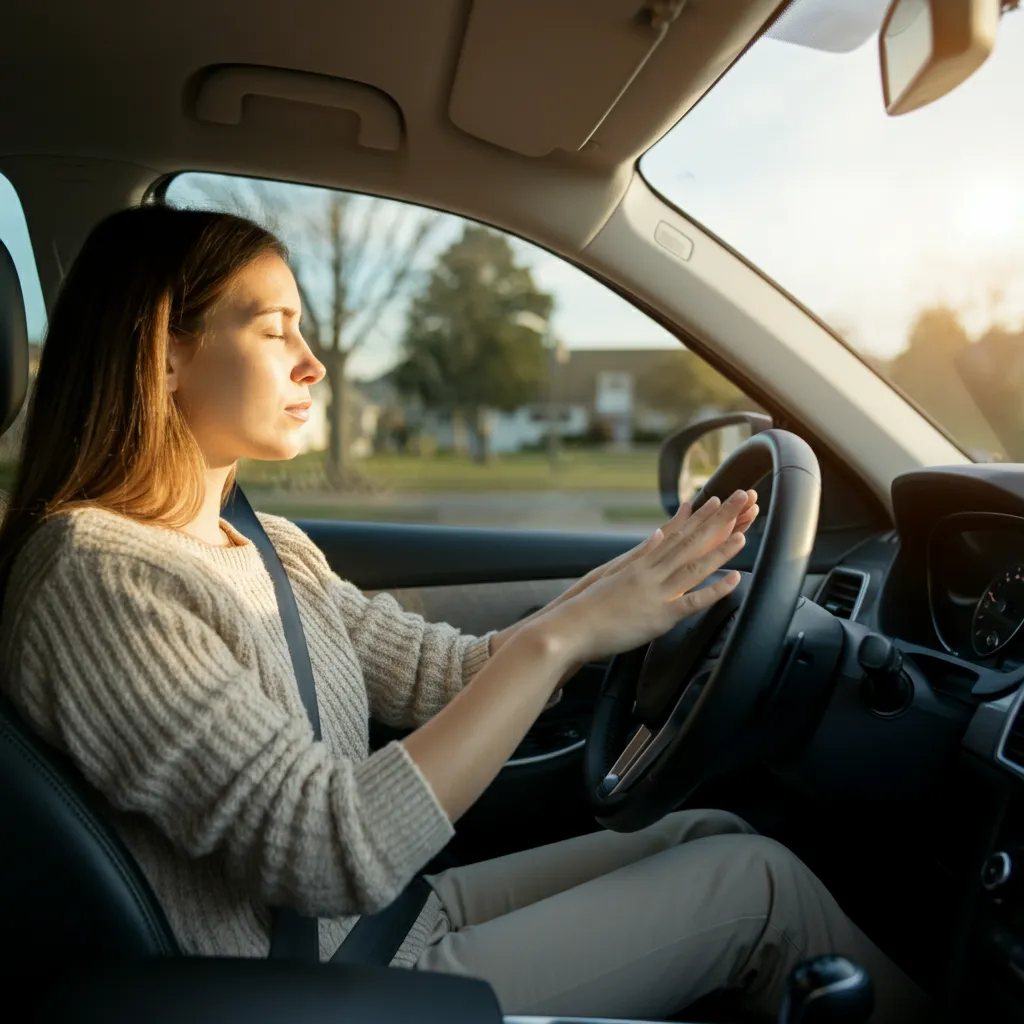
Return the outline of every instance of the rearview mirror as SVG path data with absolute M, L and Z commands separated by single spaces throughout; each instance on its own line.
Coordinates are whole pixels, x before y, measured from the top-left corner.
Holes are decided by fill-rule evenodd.
M 674 516 L 683 501 L 691 500 L 700 489 L 705 481 L 733 450 L 754 434 L 771 428 L 773 424 L 771 417 L 763 413 L 749 412 L 736 412 L 712 416 L 689 424 L 663 441 L 659 455 L 659 489 L 662 506 L 669 516 Z
M 903 114 L 935 101 L 950 92 L 967 79 L 987 58 L 993 50 L 999 19 L 1006 0 L 893 0 L 888 9 L 880 33 L 880 54 L 884 100 L 887 113 L 893 116 Z

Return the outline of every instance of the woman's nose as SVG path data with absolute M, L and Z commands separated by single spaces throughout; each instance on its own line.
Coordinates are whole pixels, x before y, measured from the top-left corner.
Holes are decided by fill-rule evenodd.
M 308 345 L 304 343 L 304 351 L 303 356 L 293 372 L 293 379 L 300 383 L 309 384 L 314 384 L 323 379 L 326 373 L 326 368 L 316 357 Z

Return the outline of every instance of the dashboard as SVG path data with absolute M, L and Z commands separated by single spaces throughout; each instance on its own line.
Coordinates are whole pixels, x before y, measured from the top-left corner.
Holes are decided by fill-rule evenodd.
M 896 530 L 891 538 L 888 564 L 870 567 L 876 581 L 875 599 L 865 610 L 864 622 L 897 642 L 918 665 L 931 688 L 970 707 L 1014 692 L 1024 680 L 1024 467 L 1007 464 L 934 468 L 905 474 L 894 481 L 892 491 Z M 859 568 L 857 553 L 844 561 L 844 567 Z
M 1017 668 L 1024 659 L 1024 518 L 1010 515 L 979 512 L 951 514 L 937 522 L 930 532 L 927 556 L 929 608 L 936 637 L 946 651 L 958 656 L 987 663 L 996 668 Z
M 947 960 L 949 995 L 970 1011 L 960 1019 L 1024 1022 L 1024 466 L 1001 463 L 916 470 L 895 479 L 892 490 L 895 532 L 870 538 L 845 556 L 833 571 L 852 581 L 858 574 L 866 581 L 863 591 L 849 597 L 855 627 L 884 635 L 899 649 L 916 693 L 904 718 L 880 722 L 859 750 L 872 752 L 857 765 L 860 776 L 874 772 L 878 789 L 900 790 L 901 779 L 916 778 L 920 793 L 930 792 L 930 812 L 917 821 L 903 853 L 914 857 L 917 876 L 930 864 L 940 865 L 921 906 L 942 906 L 931 924 L 935 930 L 948 929 L 954 951 Z M 858 698 L 851 686 L 844 729 L 856 727 Z M 844 734 L 836 728 L 829 740 L 834 750 Z

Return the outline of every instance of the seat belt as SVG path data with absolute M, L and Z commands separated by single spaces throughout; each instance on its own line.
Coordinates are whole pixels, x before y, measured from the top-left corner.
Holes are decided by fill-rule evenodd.
M 300 695 L 317 741 L 322 739 L 316 688 L 303 629 L 291 584 L 278 554 L 246 497 L 235 483 L 221 516 L 256 546 L 271 577 Z M 361 916 L 332 957 L 335 962 L 386 966 L 397 952 L 430 895 L 432 889 L 418 876 L 392 903 L 375 914 Z M 273 908 L 269 958 L 319 962 L 318 918 L 304 916 L 290 908 Z

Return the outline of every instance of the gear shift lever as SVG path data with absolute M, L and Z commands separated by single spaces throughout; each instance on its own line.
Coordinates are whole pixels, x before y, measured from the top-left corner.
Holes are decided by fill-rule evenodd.
M 855 963 L 841 956 L 823 956 L 800 962 L 791 972 L 778 1018 L 779 1024 L 864 1024 L 872 1014 L 874 1007 L 874 995 L 872 983 L 866 971 Z

